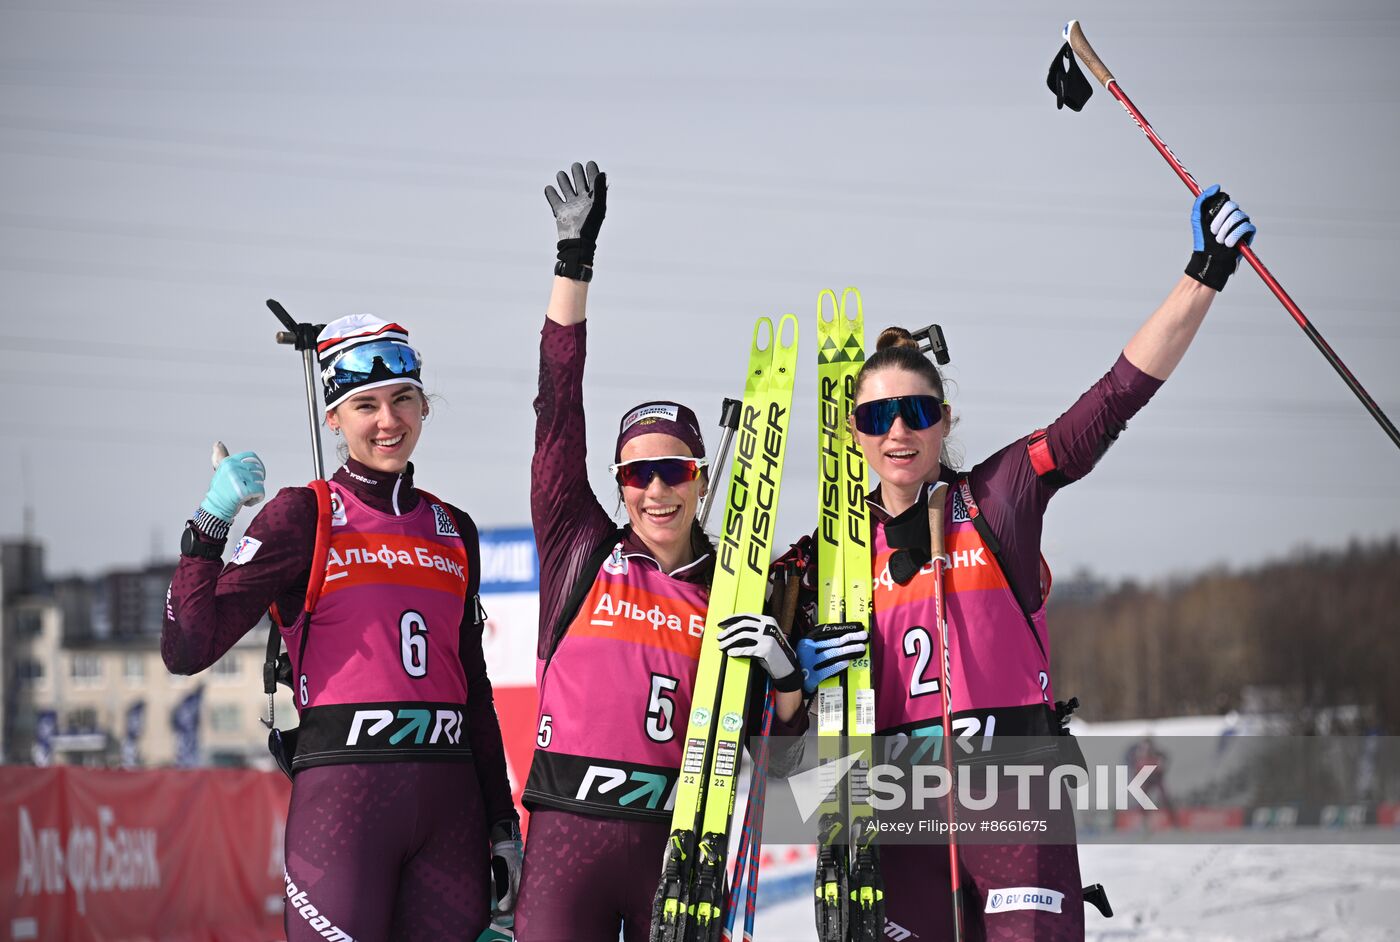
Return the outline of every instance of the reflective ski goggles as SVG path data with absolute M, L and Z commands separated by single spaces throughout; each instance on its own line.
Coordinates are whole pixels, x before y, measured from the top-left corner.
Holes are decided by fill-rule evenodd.
M 888 433 L 896 416 L 901 417 L 910 430 L 924 430 L 936 424 L 942 419 L 942 407 L 945 403 L 936 396 L 928 395 L 911 395 L 894 397 L 870 401 L 856 406 L 853 412 L 856 429 L 863 433 L 873 435 L 882 435 Z
M 702 469 L 708 464 L 706 459 L 687 456 L 662 456 L 650 458 L 641 458 L 610 465 L 610 470 L 622 486 L 641 488 L 647 488 L 654 477 L 659 476 L 668 487 L 676 487 L 699 477 Z
M 323 383 L 333 389 L 369 381 L 373 379 L 389 379 L 400 377 L 417 379 L 422 366 L 422 358 L 414 348 L 403 342 L 392 340 L 379 340 L 355 346 L 336 356 L 322 374 Z

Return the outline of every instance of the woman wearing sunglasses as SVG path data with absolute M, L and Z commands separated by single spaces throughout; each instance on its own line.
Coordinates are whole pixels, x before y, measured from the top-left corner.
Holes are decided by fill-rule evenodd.
M 946 437 L 953 422 L 941 375 L 906 329 L 887 328 L 858 375 L 852 419 L 854 435 L 879 483 L 869 497 L 873 567 L 872 682 L 875 688 L 877 734 L 893 738 L 940 734 L 944 700 L 939 667 L 943 654 L 937 618 L 928 503 L 932 492 L 942 501 L 947 567 L 944 580 L 954 734 L 992 743 L 1010 737 L 1054 737 L 1062 731 L 1052 686 L 1045 610 L 1051 579 L 1039 552 L 1043 514 L 1057 491 L 1087 475 L 1180 361 L 1214 299 L 1237 264 L 1240 243 L 1251 240 L 1255 228 L 1227 195 L 1212 186 L 1191 208 L 1195 247 L 1185 274 L 1129 342 L 1111 369 L 1054 422 L 1004 447 L 963 473 L 946 457 Z M 959 848 L 967 938 L 1083 939 L 1084 909 L 1071 816 L 1050 820 L 1062 843 L 1020 845 L 964 843 Z M 943 937 L 952 922 L 948 847 L 942 844 L 884 843 L 881 848 L 887 919 L 903 931 L 924 938 Z M 846 668 L 868 636 L 847 626 L 817 626 L 796 647 L 810 687 Z M 1058 763 L 1053 751 L 1026 757 L 1048 769 Z M 805 540 L 794 553 L 810 555 L 812 543 Z
M 491 866 L 501 870 L 498 911 L 510 912 L 519 883 L 521 845 L 481 643 L 477 531 L 469 515 L 415 487 L 411 459 L 430 408 L 421 386 L 421 360 L 403 328 L 368 314 L 338 319 L 321 332 L 318 346 L 328 426 L 343 439 L 343 464 L 328 482 L 284 489 L 252 520 L 225 567 L 220 564 L 230 525 L 241 508 L 263 498 L 263 464 L 252 451 L 220 458 L 209 491 L 186 530 L 162 633 L 162 655 L 170 671 L 188 674 L 208 668 L 270 611 L 286 643 L 300 726 L 278 746 L 293 783 L 285 834 L 286 893 L 285 926 L 288 939 L 474 939 L 488 925 Z
M 558 260 L 541 341 L 535 453 L 532 465 L 532 514 L 540 561 L 537 747 L 523 798 L 532 815 L 516 930 L 521 942 L 616 942 L 648 939 L 652 904 L 670 828 L 670 801 L 677 778 L 707 607 L 713 560 L 711 543 L 696 522 L 696 509 L 709 483 L 703 439 L 694 412 L 675 401 L 648 401 L 625 413 L 620 423 L 611 465 L 628 522 L 619 528 L 588 485 L 582 388 L 586 338 L 585 306 L 598 230 L 606 210 L 607 180 L 592 162 L 558 175 L 558 186 L 545 189 L 559 229 Z M 727 622 L 721 641 L 731 655 L 754 657 L 780 690 L 775 726 L 792 735 L 804 729 L 800 676 L 793 656 L 772 618 L 742 614 Z

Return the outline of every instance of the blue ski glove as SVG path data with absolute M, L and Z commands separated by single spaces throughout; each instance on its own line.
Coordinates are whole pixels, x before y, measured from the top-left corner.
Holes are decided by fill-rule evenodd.
M 796 657 L 774 618 L 760 614 L 734 614 L 718 623 L 721 630 L 716 640 L 720 648 L 729 656 L 754 658 L 770 676 L 774 689 L 781 692 L 792 692 L 801 688 L 802 682 Z
M 1220 292 L 1239 264 L 1240 246 L 1251 244 L 1257 230 L 1247 214 L 1216 184 L 1203 191 L 1193 205 L 1191 216 L 1193 235 L 1193 253 L 1185 271 L 1188 276 Z
M 799 640 L 796 650 L 803 677 L 803 689 L 809 695 L 813 694 L 822 681 L 847 669 L 853 661 L 864 653 L 869 637 L 869 631 L 854 623 L 840 623 L 819 626 L 808 636 Z
M 546 186 L 545 195 L 555 217 L 558 233 L 556 275 L 584 282 L 591 280 L 598 233 L 606 212 L 607 184 L 606 173 L 600 172 L 596 162 L 589 161 L 586 168 L 576 161 L 571 167 L 572 178 L 562 170 L 556 176 L 558 187 Z
M 494 825 L 491 832 L 491 869 L 494 885 L 495 904 L 492 910 L 492 921 L 494 925 L 513 915 L 519 893 L 523 863 L 523 846 L 519 824 L 513 820 L 505 820 Z
M 227 524 L 231 523 L 241 507 L 258 504 L 264 497 L 265 466 L 254 452 L 247 451 L 231 456 L 222 442 L 215 442 L 212 459 L 215 472 L 208 491 L 200 505 L 200 511 Z

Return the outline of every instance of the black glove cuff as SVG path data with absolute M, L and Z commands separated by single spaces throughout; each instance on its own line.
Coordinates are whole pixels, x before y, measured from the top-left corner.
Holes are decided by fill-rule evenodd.
M 504 841 L 521 840 L 521 831 L 517 817 L 511 817 L 496 822 L 492 827 L 490 833 L 490 842 L 494 844 Z
M 557 244 L 557 262 L 555 268 L 556 275 L 584 282 L 591 282 L 596 242 L 576 238 L 560 240 Z
M 1238 264 L 1238 255 L 1231 258 L 1202 251 L 1192 252 L 1190 260 L 1185 270 L 1186 274 L 1201 283 L 1218 291 L 1223 291 L 1226 283 Z
M 770 679 L 773 689 L 782 693 L 799 691 L 803 688 L 803 675 L 801 669 L 796 669 L 782 679 Z

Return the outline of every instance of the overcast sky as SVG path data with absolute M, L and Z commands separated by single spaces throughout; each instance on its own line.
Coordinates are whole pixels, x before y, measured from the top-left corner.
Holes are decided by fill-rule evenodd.
M 272 487 L 303 484 L 311 471 L 299 359 L 274 343 L 268 296 L 310 321 L 366 310 L 408 325 L 439 400 L 416 455 L 420 482 L 491 526 L 526 524 L 538 342 L 556 238 L 542 189 L 571 160 L 597 159 L 613 184 L 591 294 L 587 384 L 592 481 L 604 494 L 616 418 L 637 400 L 670 396 L 690 403 L 711 429 L 723 395 L 738 396 L 753 318 L 795 311 L 804 319 L 803 362 L 815 362 L 813 313 L 819 288 L 859 286 L 869 326 L 942 324 L 950 344 L 958 440 L 970 464 L 1056 417 L 1103 372 L 1178 277 L 1190 251 L 1189 192 L 1101 88 L 1083 113 L 1057 112 L 1044 80 L 1065 17 L 1075 16 L 1123 87 L 1203 185 L 1220 180 L 1259 222 L 1258 252 L 1382 407 L 1400 419 L 1400 325 L 1394 280 L 1400 236 L 1400 8 L 1391 3 L 953 4 L 886 2 L 293 3 L 31 0 L 0 3 L 0 269 L 3 288 L 0 534 L 17 535 L 28 502 L 54 572 L 89 571 L 174 556 L 181 527 L 207 488 L 211 440 L 262 454 Z M 1043 547 L 1054 570 L 1149 578 L 1282 557 L 1301 544 L 1330 547 L 1400 531 L 1400 455 L 1252 272 L 1242 269 L 1216 304 L 1186 361 L 1090 477 L 1052 502 Z M 803 371 L 786 465 L 779 537 L 809 529 L 815 512 L 814 372 Z

